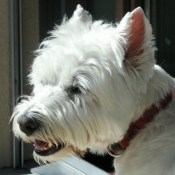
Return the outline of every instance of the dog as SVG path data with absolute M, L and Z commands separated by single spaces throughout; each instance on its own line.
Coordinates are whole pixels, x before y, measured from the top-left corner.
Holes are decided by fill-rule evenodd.
M 107 23 L 101 20 L 93 21 L 92 16 L 79 5 L 78 6 L 70 19 L 64 18 L 61 25 L 56 25 L 53 31 L 50 32 L 50 36 L 42 42 L 39 48 L 36 52 L 36 57 L 33 62 L 29 76 L 29 81 L 33 88 L 31 96 L 23 96 L 21 102 L 16 106 L 12 115 L 13 125 L 13 131 L 15 136 L 29 143 L 33 142 L 35 147 L 33 155 L 35 159 L 38 163 L 46 163 L 56 161 L 73 154 L 78 156 L 82 156 L 88 148 L 94 153 L 103 155 L 108 153 L 115 158 L 114 163 L 115 171 L 116 175 L 171 175 L 175 174 L 175 101 L 174 96 L 175 84 L 175 80 L 160 67 L 156 65 L 154 56 L 156 49 L 151 26 L 144 14 L 143 10 L 139 7 L 132 11 L 127 13 L 120 22 L 115 24 Z

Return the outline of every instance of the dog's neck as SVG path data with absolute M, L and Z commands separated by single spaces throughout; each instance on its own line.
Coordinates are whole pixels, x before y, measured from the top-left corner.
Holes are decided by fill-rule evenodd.
M 131 122 L 135 121 L 144 113 L 145 109 L 149 108 L 154 104 L 155 104 L 159 103 L 161 99 L 163 99 L 166 95 L 168 93 L 174 89 L 175 87 L 175 83 L 174 79 L 170 77 L 167 73 L 158 66 L 156 65 L 154 68 L 154 72 L 153 77 L 149 80 L 147 84 L 147 88 L 146 92 L 142 93 L 141 93 L 136 105 L 136 109 L 132 118 L 132 120 Z
M 171 92 L 164 97 L 166 98 L 161 99 L 159 103 L 156 105 L 157 104 L 153 104 L 150 108 L 146 109 L 144 113 L 135 121 L 130 124 L 128 129 L 124 137 L 121 141 L 117 142 L 122 146 L 122 148 L 126 149 L 129 145 L 130 141 L 136 136 L 139 131 L 146 127 L 147 124 L 151 122 L 160 111 L 165 109 L 170 102 L 172 101 L 173 93 Z
M 135 121 L 130 123 L 129 127 L 123 139 L 117 143 L 115 143 L 112 145 L 108 146 L 108 152 L 111 156 L 116 157 L 120 156 L 129 145 L 131 141 L 139 132 L 140 131 L 145 128 L 147 124 L 151 122 L 159 112 L 165 109 L 172 100 L 174 92 L 171 91 L 162 99 L 157 104 L 153 104 L 150 108 L 146 109 L 142 115 Z

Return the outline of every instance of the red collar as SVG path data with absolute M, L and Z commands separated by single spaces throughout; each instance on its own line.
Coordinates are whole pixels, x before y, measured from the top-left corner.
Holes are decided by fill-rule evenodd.
M 164 99 L 160 100 L 160 101 L 158 105 L 153 104 L 150 108 L 146 109 L 142 116 L 140 117 L 135 121 L 130 124 L 128 129 L 123 139 L 117 143 L 115 143 L 109 146 L 108 152 L 110 152 L 109 155 L 112 151 L 112 156 L 116 157 L 116 156 L 120 155 L 120 151 L 122 153 L 124 152 L 120 150 L 125 150 L 129 145 L 131 140 L 139 133 L 139 131 L 146 127 L 147 124 L 151 122 L 160 111 L 167 107 L 167 106 L 171 101 L 173 97 L 173 93 L 172 92 L 168 94 L 167 94 Z

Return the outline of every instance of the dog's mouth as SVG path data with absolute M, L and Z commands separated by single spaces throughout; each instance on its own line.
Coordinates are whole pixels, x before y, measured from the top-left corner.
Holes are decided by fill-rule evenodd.
M 35 139 L 34 141 L 35 153 L 41 156 L 48 156 L 53 154 L 61 150 L 64 146 L 64 145 L 59 142 L 58 141 L 56 146 L 54 143 L 50 143 Z

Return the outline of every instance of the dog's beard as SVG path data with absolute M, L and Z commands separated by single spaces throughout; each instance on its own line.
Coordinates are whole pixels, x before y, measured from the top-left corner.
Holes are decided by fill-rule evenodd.
M 46 164 L 52 162 L 57 161 L 64 158 L 69 156 L 74 155 L 78 157 L 82 157 L 84 154 L 86 150 L 86 149 L 83 150 L 73 145 L 72 144 L 70 138 L 67 140 L 70 140 L 70 142 L 67 141 L 66 138 L 64 140 L 60 138 L 56 138 L 55 134 L 51 133 L 47 134 L 46 135 L 47 131 L 45 131 L 45 136 L 43 131 L 41 130 L 33 135 L 28 137 L 18 129 L 17 133 L 16 131 L 16 136 L 26 142 L 29 143 L 33 144 L 34 146 L 33 156 L 36 162 L 37 162 L 40 164 Z M 41 142 L 44 143 L 40 145 L 35 142 Z
M 38 155 L 34 150 L 33 155 L 33 156 L 36 162 L 38 162 L 40 165 L 49 163 L 54 162 L 60 160 L 61 160 L 66 157 L 68 157 L 72 155 L 74 155 L 78 157 L 83 157 L 86 151 L 82 151 L 79 149 L 75 147 L 71 146 L 67 146 L 65 147 L 59 151 L 54 154 L 53 154 L 49 156 L 42 156 Z

